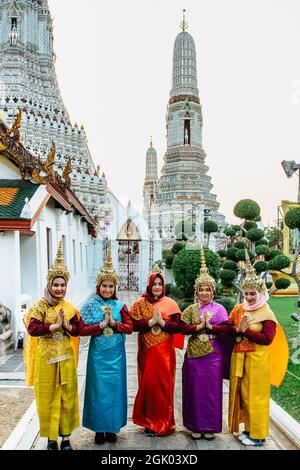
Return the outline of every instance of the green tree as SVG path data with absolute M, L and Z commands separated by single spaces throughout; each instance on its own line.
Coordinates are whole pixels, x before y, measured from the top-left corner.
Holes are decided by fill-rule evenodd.
M 253 228 L 257 228 L 257 226 L 256 222 L 248 220 L 246 220 L 244 224 L 244 229 L 248 231 L 249 230 Z
M 249 220 L 253 220 L 260 215 L 260 208 L 258 204 L 254 201 L 250 199 L 244 199 L 240 201 L 234 206 L 234 215 L 239 218 L 242 219 Z
M 211 233 L 215 233 L 218 232 L 219 229 L 217 223 L 212 220 L 207 219 L 207 220 L 204 221 L 204 227 L 203 225 L 204 232 L 207 236 L 207 245 L 209 248 L 209 242 Z
M 291 283 L 291 281 L 289 279 L 285 278 L 278 278 L 275 282 L 275 287 L 278 289 L 285 289 L 289 287 Z
M 201 266 L 199 249 L 192 249 L 195 248 L 188 245 L 177 254 L 173 262 L 173 273 L 176 284 L 182 291 L 185 297 L 193 297 L 195 280 L 199 276 Z M 218 281 L 221 262 L 220 256 L 204 246 L 205 259 L 209 274 L 213 276 Z
M 175 255 L 168 255 L 166 258 L 166 260 L 165 265 L 167 269 L 172 269 L 173 262 L 175 257 L 173 256 Z
M 181 242 L 175 242 L 173 246 L 172 247 L 171 251 L 174 255 L 178 254 L 179 251 L 184 248 L 185 244 Z
M 264 256 L 269 254 L 270 252 L 270 248 L 268 246 L 264 245 L 258 245 L 260 246 L 256 246 L 255 249 L 256 255 L 261 256 L 259 255 L 264 255 Z

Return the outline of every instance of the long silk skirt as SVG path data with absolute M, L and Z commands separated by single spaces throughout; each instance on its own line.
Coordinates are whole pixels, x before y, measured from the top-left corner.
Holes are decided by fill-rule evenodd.
M 74 351 L 70 358 L 60 362 L 52 364 L 48 364 L 46 358 L 42 353 L 42 349 L 37 348 L 35 363 L 35 377 L 34 382 L 35 396 L 40 426 L 40 433 L 41 437 L 47 437 L 51 440 L 57 440 L 59 435 L 61 436 L 68 435 L 79 426 L 79 413 L 78 396 L 77 373 Z
M 150 429 L 160 435 L 167 435 L 171 434 L 175 431 L 174 408 L 174 392 L 176 365 L 176 361 L 175 350 L 172 337 L 154 346 L 146 348 L 143 343 L 139 340 L 138 363 L 139 386 L 134 405 L 132 421 L 136 424 L 144 427 Z
M 193 432 L 206 432 L 217 433 L 222 431 L 222 395 L 223 373 L 223 356 L 217 341 L 213 341 L 214 352 L 202 357 L 196 358 L 188 358 L 186 353 L 183 366 L 182 384 L 183 398 L 183 423 L 186 428 Z
M 243 422 L 245 426 L 245 430 L 249 432 L 252 439 L 265 439 L 269 434 L 269 418 L 270 396 L 270 356 L 268 347 L 256 344 L 256 349 L 254 352 L 238 353 L 233 352 L 231 362 L 231 371 L 229 401 L 229 432 L 239 432 L 239 424 Z
M 83 426 L 97 432 L 103 432 L 118 433 L 122 427 L 127 424 L 127 392 L 126 367 L 125 342 L 121 342 L 107 349 L 100 350 L 91 339 L 88 356 L 87 365 L 87 372 L 83 416 Z

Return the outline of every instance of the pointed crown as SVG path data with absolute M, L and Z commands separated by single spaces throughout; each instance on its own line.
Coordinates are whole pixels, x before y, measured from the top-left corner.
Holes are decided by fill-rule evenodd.
M 157 264 L 155 264 L 151 269 L 148 274 L 148 282 L 149 284 L 150 277 L 151 275 L 156 273 L 161 275 L 164 281 L 165 282 L 166 282 L 164 270 Z
M 201 266 L 200 273 L 198 277 L 195 282 L 194 286 L 196 290 L 201 286 L 204 285 L 209 286 L 214 292 L 216 289 L 216 283 L 215 279 L 211 276 L 209 275 L 206 264 L 204 250 L 202 245 L 201 244 L 200 248 Z
M 119 277 L 117 273 L 114 269 L 112 259 L 112 252 L 111 241 L 110 241 L 108 246 L 107 253 L 102 269 L 98 273 L 96 281 L 97 285 L 101 284 L 102 281 L 106 279 L 112 280 L 117 285 L 120 281 Z
M 263 279 L 257 275 L 255 269 L 252 265 L 249 256 L 247 249 L 245 248 L 246 272 L 246 277 L 241 281 L 241 285 L 242 289 L 244 289 L 248 287 L 252 287 L 253 288 L 260 293 L 264 292 L 266 289 L 266 285 L 264 279 Z
M 68 282 L 70 275 L 70 274 L 67 268 L 64 264 L 63 251 L 63 247 L 62 240 L 60 240 L 58 249 L 54 263 L 48 270 L 47 279 L 48 284 L 51 285 L 54 279 L 58 277 L 62 277 L 67 282 Z

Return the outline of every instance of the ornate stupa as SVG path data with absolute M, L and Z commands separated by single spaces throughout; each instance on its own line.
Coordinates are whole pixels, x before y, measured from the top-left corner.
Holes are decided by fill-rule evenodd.
M 202 145 L 202 136 L 203 118 L 197 82 L 196 48 L 193 37 L 187 31 L 188 26 L 185 16 L 185 10 L 183 11 L 183 19 L 180 25 L 182 31 L 177 36 L 174 44 L 172 74 L 172 86 L 169 99 L 166 119 L 167 137 L 167 148 L 164 158 L 164 163 L 154 197 L 158 211 L 161 213 L 159 225 L 168 224 L 167 233 L 171 235 L 177 220 L 181 218 L 194 222 L 197 212 L 203 216 L 204 209 L 209 210 L 211 219 L 216 221 L 220 225 L 224 224 L 224 216 L 218 212 L 219 206 L 215 194 L 211 193 L 212 188 L 211 177 L 207 174 L 209 169 L 205 163 L 206 155 Z M 173 214 L 169 218 L 168 214 Z

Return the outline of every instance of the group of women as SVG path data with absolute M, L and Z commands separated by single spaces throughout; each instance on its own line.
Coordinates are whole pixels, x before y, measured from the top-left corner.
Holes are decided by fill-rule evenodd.
M 240 423 L 244 423 L 244 432 L 237 437 L 245 445 L 263 445 L 269 433 L 270 384 L 280 385 L 287 367 L 288 349 L 284 333 L 267 303 L 268 295 L 264 280 L 257 276 L 247 255 L 246 276 L 241 285 L 245 299 L 243 304 L 236 305 L 229 317 L 223 306 L 213 301 L 216 288 L 215 280 L 207 271 L 204 252 L 201 247 L 201 271 L 195 282 L 195 302 L 182 313 L 175 301 L 165 295 L 165 279 L 163 271 L 156 265 L 150 274 L 146 291 L 130 308 L 117 299 L 118 276 L 113 267 L 110 247 L 102 269 L 97 276 L 96 293 L 83 307 L 80 313 L 65 298 L 69 273 L 64 264 L 61 242 L 55 262 L 49 269 L 44 297 L 30 308 L 23 319 L 28 332 L 24 348 L 25 371 L 28 385 L 34 385 L 41 437 L 48 437 L 48 450 L 58 450 L 58 435 L 61 439 L 60 450 L 71 450 L 70 435 L 79 425 L 77 380 L 78 344 L 79 336 L 90 336 L 82 426 L 95 431 L 95 442 L 100 445 L 106 442 L 116 442 L 118 432 L 127 422 L 127 397 L 125 335 L 138 331 L 138 389 L 134 404 L 132 422 L 143 427 L 145 436 L 166 436 L 175 432 L 174 408 L 174 394 L 176 363 L 175 348 L 184 349 L 184 335 L 189 335 L 183 366 L 182 385 L 182 401 L 183 423 L 193 439 L 214 440 L 214 434 L 222 432 L 222 390 L 223 378 L 230 378 L 229 407 L 229 431 L 238 435 Z

